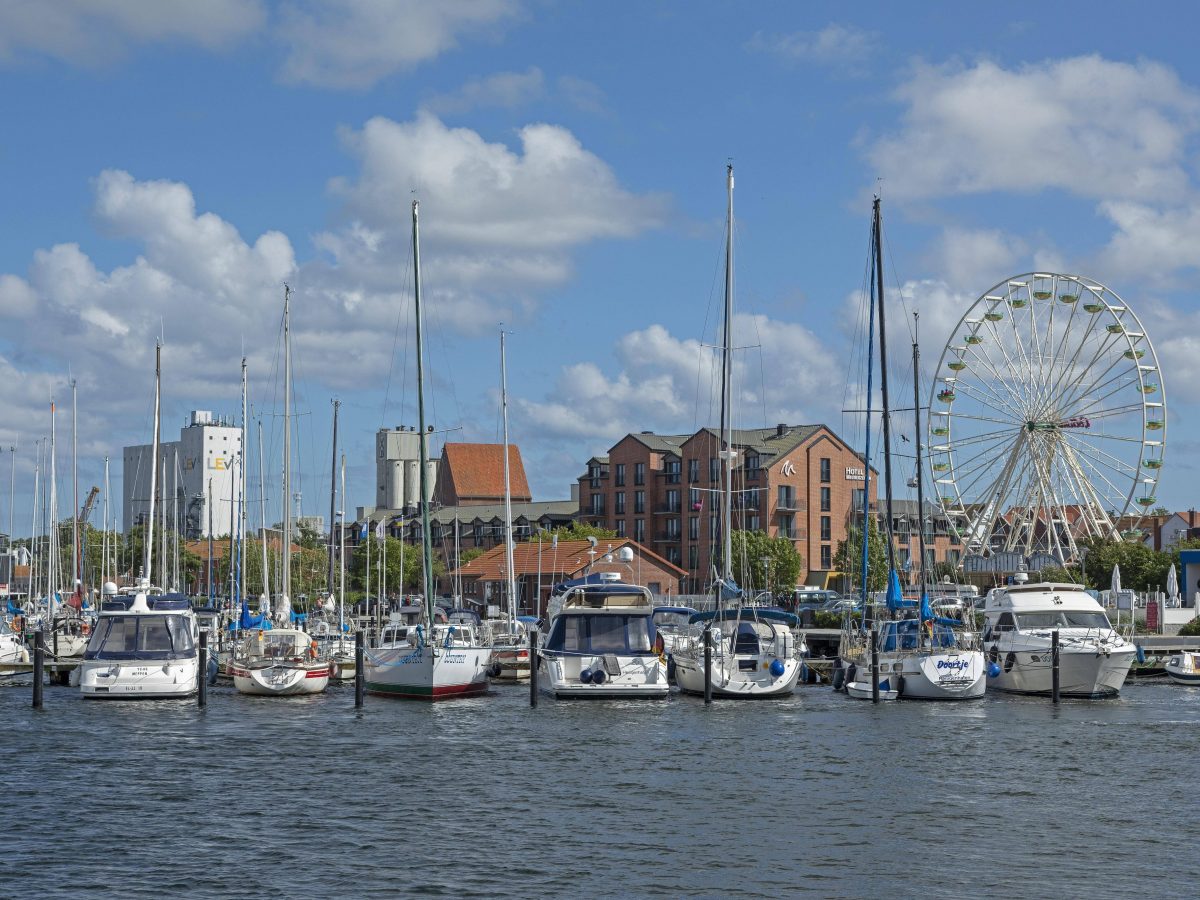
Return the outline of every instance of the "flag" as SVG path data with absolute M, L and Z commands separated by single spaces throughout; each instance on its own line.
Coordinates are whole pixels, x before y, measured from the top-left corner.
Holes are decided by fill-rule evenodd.
M 360 540 L 366 540 L 368 536 L 368 523 L 364 522 L 362 525 Z
M 375 534 L 377 541 L 383 542 L 385 535 L 385 524 L 384 520 L 380 520 L 376 525 Z

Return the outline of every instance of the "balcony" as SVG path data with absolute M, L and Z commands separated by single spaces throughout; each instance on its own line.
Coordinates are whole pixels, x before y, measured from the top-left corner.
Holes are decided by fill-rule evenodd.
M 655 515 L 681 515 L 683 511 L 682 504 L 677 503 L 675 504 L 660 503 L 655 505 L 653 511 Z
M 797 529 L 799 528 L 785 529 L 780 528 L 776 536 L 786 538 L 793 541 L 800 541 L 806 539 L 806 529 Z
M 794 498 L 785 498 L 785 500 L 781 500 L 776 504 L 775 511 L 776 514 L 790 514 L 807 511 L 807 501 L 801 500 Z
M 679 543 L 682 537 L 682 532 L 656 532 L 652 541 L 655 543 Z

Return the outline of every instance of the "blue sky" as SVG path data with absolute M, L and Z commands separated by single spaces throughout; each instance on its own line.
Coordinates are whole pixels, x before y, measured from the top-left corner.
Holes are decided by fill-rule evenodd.
M 374 429 L 413 421 L 408 201 L 420 197 L 436 426 L 460 439 L 497 440 L 498 323 L 509 328 L 511 424 L 538 499 L 564 498 L 586 459 L 630 430 L 689 431 L 713 420 L 705 349 L 717 339 L 726 160 L 736 165 L 738 344 L 740 425 L 827 422 L 860 445 L 853 408 L 861 354 L 857 333 L 872 191 L 882 186 L 898 345 L 908 345 L 902 312 L 919 307 L 929 371 L 965 309 L 996 282 L 1033 269 L 1085 274 L 1115 289 L 1141 317 L 1161 360 L 1169 401 L 1169 439 L 1158 500 L 1177 509 L 1192 505 L 1200 370 L 1195 284 L 1200 242 L 1197 178 L 1200 78 L 1190 41 L 1195 15 L 1187 4 L 1104 9 L 1091 4 L 882 4 L 554 3 L 537 0 L 130 3 L 119 0 L 61 0 L 0 6 L 0 80 L 5 126 L 0 152 L 0 445 L 18 441 L 17 534 L 27 531 L 33 440 L 48 432 L 48 394 L 65 397 L 68 372 L 79 380 L 81 481 L 99 484 L 102 457 L 149 438 L 154 334 L 166 333 L 164 405 L 168 437 L 192 407 L 234 413 L 243 348 L 250 361 L 253 406 L 275 423 L 282 282 L 294 287 L 301 474 L 307 512 L 327 510 L 330 397 L 342 398 L 352 506 L 372 502 Z

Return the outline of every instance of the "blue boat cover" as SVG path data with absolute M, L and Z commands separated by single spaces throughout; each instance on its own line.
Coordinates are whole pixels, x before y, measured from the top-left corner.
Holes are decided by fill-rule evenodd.
M 692 616 L 698 611 L 693 608 L 681 606 L 656 606 L 653 610 L 653 614 L 664 613 L 671 613 Z
M 10 597 L 7 601 L 7 613 L 14 615 L 23 615 L 24 611 L 20 606 L 16 605 Z

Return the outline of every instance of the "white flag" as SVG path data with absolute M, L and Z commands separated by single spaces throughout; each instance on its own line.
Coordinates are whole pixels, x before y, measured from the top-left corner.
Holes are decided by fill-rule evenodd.
M 377 541 L 383 542 L 385 536 L 385 524 L 383 520 L 381 520 L 376 524 L 375 534 Z

